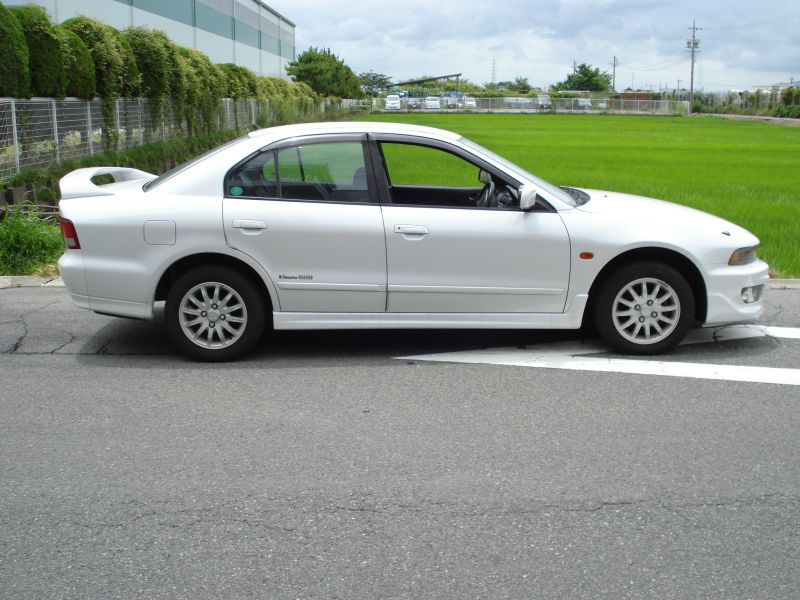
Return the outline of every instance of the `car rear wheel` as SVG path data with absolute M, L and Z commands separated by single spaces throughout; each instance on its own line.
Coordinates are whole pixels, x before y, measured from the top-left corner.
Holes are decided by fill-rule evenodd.
M 238 272 L 220 267 L 205 267 L 191 270 L 179 277 L 168 293 L 165 306 L 165 315 L 167 330 L 172 340 L 184 354 L 201 361 L 216 362 L 233 360 L 249 352 L 261 338 L 265 324 L 265 303 L 256 286 L 246 277 Z
M 594 312 L 595 325 L 602 338 L 613 348 L 629 354 L 657 354 L 672 349 L 684 338 L 692 323 L 694 315 L 694 295 L 684 276 L 670 266 L 654 262 L 641 262 L 627 265 L 610 277 L 600 289 Z

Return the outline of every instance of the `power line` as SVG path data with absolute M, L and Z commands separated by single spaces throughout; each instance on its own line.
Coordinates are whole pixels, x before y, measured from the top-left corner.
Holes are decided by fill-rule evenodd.
M 670 64 L 654 68 L 645 68 L 634 66 L 629 66 L 624 63 L 617 63 L 619 66 L 627 70 L 636 71 L 641 71 L 650 72 L 666 70 L 674 67 L 686 61 L 683 58 L 679 60 Z
M 749 22 L 745 24 L 714 27 L 708 27 L 704 30 L 713 31 L 719 31 L 737 29 L 751 28 L 778 22 L 783 22 L 792 17 L 796 17 L 796 14 L 790 13 L 785 15 L 755 22 Z

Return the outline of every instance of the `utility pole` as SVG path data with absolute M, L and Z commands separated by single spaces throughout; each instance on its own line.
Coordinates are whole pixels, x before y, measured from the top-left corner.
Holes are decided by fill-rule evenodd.
M 574 58 L 573 63 L 573 73 L 577 73 L 576 61 Z
M 491 81 L 493 84 L 496 83 L 496 56 L 493 56 L 492 63 L 492 68 Z
M 612 65 L 613 69 L 612 74 L 612 92 L 616 91 L 615 83 L 616 73 L 616 68 L 619 64 L 616 56 L 614 56 Z
M 687 40 L 686 46 L 688 51 L 691 55 L 691 74 L 690 83 L 689 106 L 689 115 L 692 111 L 694 86 L 694 70 L 696 59 L 696 55 L 699 51 L 700 40 L 696 38 L 696 33 L 698 30 L 702 31 L 702 29 L 697 29 L 695 20 L 693 20 L 693 24 L 690 29 L 692 32 L 692 36 L 690 40 Z

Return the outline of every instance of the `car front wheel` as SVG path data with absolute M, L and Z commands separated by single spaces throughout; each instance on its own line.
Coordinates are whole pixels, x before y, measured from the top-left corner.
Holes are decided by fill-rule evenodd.
M 684 276 L 668 265 L 652 262 L 643 262 L 627 265 L 610 277 L 600 289 L 594 315 L 596 327 L 602 338 L 613 348 L 629 354 L 657 354 L 674 348 L 686 336 L 694 317 L 694 295 Z
M 237 272 L 220 267 L 208 267 L 191 270 L 179 277 L 168 293 L 165 306 L 166 328 L 172 340 L 184 354 L 201 361 L 216 362 L 233 360 L 249 352 L 259 340 L 263 332 L 265 323 L 265 303 L 257 288 L 248 278 Z

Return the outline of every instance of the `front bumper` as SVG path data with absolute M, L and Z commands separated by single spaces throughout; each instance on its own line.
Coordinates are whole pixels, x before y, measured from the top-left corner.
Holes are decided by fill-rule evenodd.
M 760 259 L 748 265 L 740 266 L 722 266 L 709 272 L 706 279 L 708 304 L 704 326 L 714 326 L 733 323 L 752 321 L 760 317 L 764 309 L 763 293 L 756 302 L 745 302 L 742 296 L 744 289 L 763 285 L 765 290 L 769 281 L 768 265 Z

